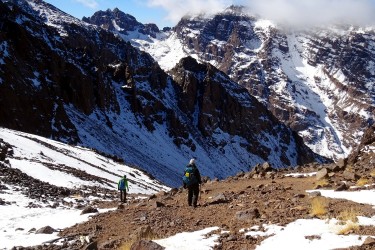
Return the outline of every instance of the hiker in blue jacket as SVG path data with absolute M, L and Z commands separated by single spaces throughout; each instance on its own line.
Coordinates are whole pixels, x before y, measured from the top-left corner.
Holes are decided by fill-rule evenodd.
M 129 192 L 128 181 L 126 177 L 126 175 L 124 175 L 123 178 L 120 179 L 118 183 L 118 189 L 120 192 L 120 201 L 124 203 L 125 201 L 126 203 L 126 195 L 128 190 Z
M 191 159 L 188 165 L 186 166 L 183 178 L 183 187 L 188 189 L 188 205 L 191 206 L 196 207 L 197 205 L 198 198 L 199 194 L 199 186 L 201 183 L 201 176 L 199 171 L 195 163 L 195 158 Z

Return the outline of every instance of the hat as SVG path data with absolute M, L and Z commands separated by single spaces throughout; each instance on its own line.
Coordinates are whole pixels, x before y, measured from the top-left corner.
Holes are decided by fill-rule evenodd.
M 195 160 L 196 159 L 192 158 L 189 163 L 191 166 L 191 164 L 195 164 Z

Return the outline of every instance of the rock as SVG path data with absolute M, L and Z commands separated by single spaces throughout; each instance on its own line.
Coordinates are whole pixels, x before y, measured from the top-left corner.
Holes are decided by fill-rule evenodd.
M 134 243 L 133 244 L 130 249 L 131 250 L 161 250 L 165 249 L 165 248 L 155 242 L 147 240 L 141 240 Z
M 150 200 L 157 198 L 158 197 L 154 194 L 153 194 L 147 199 Z
M 107 241 L 103 243 L 99 246 L 99 249 L 116 249 L 119 244 L 118 240 L 111 240 Z
M 154 231 L 152 229 L 149 225 L 145 226 L 142 226 L 135 230 L 132 236 L 132 238 L 138 240 L 146 238 L 154 237 L 155 235 Z
M 43 227 L 39 229 L 34 233 L 38 234 L 51 234 L 56 231 L 56 230 L 49 226 L 45 226 L 47 227 Z
M 168 192 L 172 195 L 176 195 L 174 194 L 178 193 L 178 189 L 177 188 L 173 188 Z
M 89 206 L 87 207 L 86 207 L 82 210 L 81 215 L 89 213 L 98 213 L 98 210 L 97 209 L 90 206 Z
M 214 204 L 227 203 L 228 201 L 225 195 L 221 193 L 221 194 L 218 195 L 213 198 L 212 201 L 208 202 L 208 204 L 212 205 Z
M 375 239 L 372 237 L 367 237 L 363 244 L 365 246 L 375 246 Z
M 344 183 L 343 183 L 334 190 L 336 191 L 341 191 L 348 190 L 349 187 Z
M 236 219 L 241 220 L 250 220 L 255 219 L 260 217 L 259 209 L 255 208 L 245 210 L 236 212 L 235 217 Z
M 326 178 L 328 174 L 328 169 L 326 168 L 324 168 L 320 170 L 316 173 L 316 179 L 319 180 Z
M 154 205 L 152 206 L 156 208 L 161 207 L 165 207 L 165 204 L 161 202 L 157 201 L 155 201 Z
M 167 192 L 163 191 L 158 192 L 156 195 L 158 197 L 162 197 L 167 195 Z
M 345 168 L 347 162 L 346 161 L 348 160 L 344 159 L 342 159 L 342 158 L 338 160 L 336 164 L 337 167 L 342 170 L 343 169 Z
M 264 173 L 268 172 L 273 171 L 273 169 L 268 162 L 264 162 L 261 167 L 261 171 Z
M 343 177 L 345 180 L 349 180 L 354 181 L 360 178 L 359 177 L 358 175 L 357 175 L 353 172 L 345 170 L 343 173 Z
M 310 192 L 309 195 L 309 197 L 313 197 L 312 198 L 321 196 L 321 192 L 317 191 L 313 191 L 315 192 Z
M 90 243 L 84 248 L 82 249 L 86 250 L 98 250 L 97 243 L 96 241 Z

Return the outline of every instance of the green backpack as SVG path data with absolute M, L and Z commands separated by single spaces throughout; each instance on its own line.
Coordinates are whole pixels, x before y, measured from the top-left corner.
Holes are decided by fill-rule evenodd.
M 183 183 L 188 187 L 197 183 L 198 183 L 198 179 L 195 173 L 195 168 L 189 165 L 188 165 L 185 170 L 185 172 L 183 178 Z

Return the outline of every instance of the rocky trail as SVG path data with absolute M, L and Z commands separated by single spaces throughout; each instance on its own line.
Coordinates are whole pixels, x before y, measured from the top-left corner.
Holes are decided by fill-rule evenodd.
M 182 188 L 160 193 L 139 199 L 133 194 L 129 196 L 127 204 L 118 203 L 117 193 L 113 190 L 111 194 L 113 201 L 91 201 L 90 207 L 110 208 L 117 207 L 114 211 L 101 214 L 93 214 L 91 219 L 87 222 L 62 230 L 60 234 L 62 241 L 62 245 L 46 245 L 37 247 L 32 249 L 126 249 L 133 243 L 142 239 L 156 239 L 165 238 L 183 232 L 195 231 L 214 226 L 219 227 L 220 238 L 214 249 L 254 249 L 265 238 L 247 236 L 239 230 L 267 224 L 275 224 L 284 226 L 298 219 L 306 219 L 315 217 L 311 213 L 311 201 L 313 197 L 319 196 L 319 191 L 310 193 L 305 191 L 316 188 L 322 175 L 326 172 L 329 179 L 328 184 L 323 188 L 336 189 L 342 186 L 338 181 L 346 178 L 345 170 L 334 164 L 326 166 L 309 166 L 295 170 L 272 171 L 267 164 L 247 173 L 240 173 L 236 176 L 221 180 L 208 180 L 202 184 L 198 207 L 194 208 L 187 205 L 187 191 Z M 354 209 L 358 215 L 369 217 L 375 216 L 375 210 L 369 205 L 361 204 L 345 200 L 327 198 L 328 204 L 327 213 L 319 218 L 335 218 L 343 211 L 349 208 Z M 351 233 L 362 235 L 375 235 L 375 227 L 361 227 Z M 315 176 L 303 176 L 302 172 L 310 173 L 318 168 L 320 169 Z M 79 240 L 80 236 L 88 237 L 90 244 L 86 243 L 82 244 Z M 296 171 L 302 174 L 293 177 L 287 175 Z M 372 245 L 352 249 L 371 249 Z M 374 186 L 361 187 L 367 189 L 374 188 Z M 372 178 L 369 173 L 366 177 Z
M 253 167 L 250 172 L 242 172 L 222 180 L 203 178 L 197 208 L 187 206 L 187 190 L 181 188 L 146 196 L 130 193 L 126 203 L 120 203 L 117 190 L 101 189 L 86 187 L 80 190 L 57 189 L 52 185 L 32 179 L 17 170 L 0 165 L 3 174 L 0 190 L 6 188 L 4 184 L 15 183 L 24 183 L 27 178 L 29 188 L 25 188 L 25 195 L 44 200 L 55 200 L 54 207 L 67 206 L 82 209 L 82 213 L 91 213 L 91 218 L 86 222 L 77 224 L 71 227 L 58 230 L 60 239 L 33 247 L 14 247 L 14 249 L 39 249 L 44 250 L 71 249 L 163 249 L 159 245 L 136 247 L 131 248 L 132 244 L 149 242 L 139 240 L 164 239 L 179 233 L 196 231 L 211 227 L 220 228 L 212 233 L 220 236 L 214 249 L 254 249 L 268 236 L 256 238 L 245 233 L 255 226 L 261 231 L 268 225 L 284 226 L 299 219 L 338 219 L 350 211 L 355 218 L 358 216 L 371 217 L 375 216 L 375 210 L 373 206 L 344 199 L 322 197 L 321 193 L 327 190 L 333 190 L 337 192 L 350 192 L 375 189 L 375 173 L 374 162 L 375 126 L 365 134 L 360 147 L 347 158 L 331 164 L 321 165 L 315 163 L 292 169 L 275 170 L 267 163 Z M 358 225 L 340 233 L 345 235 L 352 234 L 367 237 L 362 246 L 351 247 L 347 249 L 375 249 L 375 226 Z M 315 213 L 313 202 L 318 197 L 324 198 L 324 213 Z M 58 202 L 67 195 L 75 200 L 69 204 Z M 319 239 L 320 235 L 309 235 L 304 237 L 310 240 Z M 96 213 L 99 208 L 111 208 L 110 212 Z M 5 207 L 8 203 L 0 201 Z M 93 199 L 87 197 L 98 197 Z

